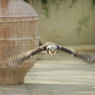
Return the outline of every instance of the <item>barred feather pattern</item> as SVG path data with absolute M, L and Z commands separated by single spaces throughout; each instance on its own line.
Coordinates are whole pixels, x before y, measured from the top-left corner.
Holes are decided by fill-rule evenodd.
M 14 68 L 18 67 L 16 68 L 20 67 L 23 62 L 27 60 L 32 56 L 31 53 L 33 51 L 28 51 L 28 52 L 20 54 L 20 55 L 13 57 L 9 57 L 11 58 L 6 59 L 6 64 L 10 67 L 16 67 Z
M 95 63 L 95 55 L 90 53 L 82 52 L 76 52 L 74 55 L 74 57 L 78 58 L 86 62 L 87 63 Z

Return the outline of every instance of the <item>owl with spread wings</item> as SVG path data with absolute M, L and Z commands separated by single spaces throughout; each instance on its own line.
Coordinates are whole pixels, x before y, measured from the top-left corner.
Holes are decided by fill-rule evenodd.
M 95 56 L 92 54 L 85 52 L 79 52 L 69 48 L 55 44 L 56 43 L 47 42 L 47 43 L 37 48 L 26 52 L 18 55 L 14 57 L 9 57 L 11 58 L 6 59 L 6 64 L 10 67 L 15 67 L 13 68 L 18 67 L 20 67 L 23 62 L 31 58 L 31 56 L 33 56 L 43 51 L 46 51 L 47 54 L 54 56 L 57 61 L 58 61 L 55 55 L 57 54 L 59 50 L 67 53 L 74 56 L 76 58 L 78 58 L 86 62 L 87 63 L 95 63 Z

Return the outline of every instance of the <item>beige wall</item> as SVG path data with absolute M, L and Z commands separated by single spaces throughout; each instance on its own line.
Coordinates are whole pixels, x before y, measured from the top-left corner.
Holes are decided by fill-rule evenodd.
M 50 16 L 48 19 L 44 14 L 41 14 L 44 12 L 42 8 L 41 3 L 39 1 L 41 0 L 37 1 L 37 3 L 34 3 L 34 8 L 39 15 L 40 20 L 39 25 L 39 32 L 41 39 L 42 42 L 44 43 L 48 41 L 56 42 L 57 43 L 63 45 L 70 45 L 81 44 L 79 45 L 84 44 L 95 44 L 95 4 L 92 10 L 91 6 L 92 4 L 91 0 L 78 0 L 75 4 L 74 3 L 72 8 L 68 8 L 68 6 L 72 4 L 71 0 L 63 0 L 63 2 L 58 2 L 59 4 L 59 9 L 57 9 L 55 5 L 51 3 L 49 4 Z M 89 22 L 87 23 L 88 27 L 84 26 L 83 27 L 81 32 L 80 30 L 80 35 L 78 35 L 78 31 L 76 31 L 76 28 L 79 26 L 78 21 L 82 19 L 84 16 L 84 18 L 88 16 L 90 16 Z

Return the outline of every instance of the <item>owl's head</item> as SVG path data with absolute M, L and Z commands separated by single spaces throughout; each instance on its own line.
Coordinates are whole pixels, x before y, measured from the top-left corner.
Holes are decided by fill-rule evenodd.
M 56 54 L 58 51 L 58 47 L 55 45 L 52 44 L 46 47 L 48 48 L 46 50 L 49 55 L 56 55 Z

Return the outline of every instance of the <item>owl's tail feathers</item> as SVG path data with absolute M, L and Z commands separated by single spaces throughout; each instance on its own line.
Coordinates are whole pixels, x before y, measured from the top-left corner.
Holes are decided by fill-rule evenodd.
M 84 61 L 89 64 L 89 63 L 93 63 L 91 64 L 95 63 L 95 55 L 90 53 L 84 52 L 77 52 L 73 54 L 74 56 L 75 57 L 80 59 Z

